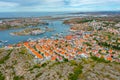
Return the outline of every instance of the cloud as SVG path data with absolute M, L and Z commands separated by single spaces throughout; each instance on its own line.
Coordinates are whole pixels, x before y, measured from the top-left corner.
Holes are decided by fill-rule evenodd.
M 35 6 L 48 7 L 57 7 L 60 6 L 58 7 L 65 6 L 64 0 L 44 0 L 42 1 L 38 0 L 40 1 L 37 0 L 33 1 L 39 3 L 36 5 Z
M 1 0 L 0 3 L 0 11 L 4 10 L 3 9 L 4 6 L 4 8 L 7 12 L 9 7 L 9 11 L 13 11 L 11 10 L 18 11 L 86 11 L 84 10 L 88 11 L 93 10 L 93 11 L 102 10 L 118 10 L 118 9 L 120 6 L 120 0 L 23 0 L 25 1 L 21 0 Z
M 18 3 L 12 2 L 8 2 L 0 1 L 0 8 L 4 7 L 2 8 L 7 7 L 15 7 L 19 5 Z
M 120 0 L 70 0 L 70 4 L 69 5 L 74 7 L 77 6 L 87 6 L 90 5 L 88 6 L 97 5 L 101 5 L 102 6 L 104 4 L 108 4 L 120 2 Z

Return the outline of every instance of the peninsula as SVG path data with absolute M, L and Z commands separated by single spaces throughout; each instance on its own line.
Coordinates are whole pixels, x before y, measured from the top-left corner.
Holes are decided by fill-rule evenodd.
M 13 19 L 10 18 L 6 19 L 2 19 L 0 22 L 0 30 L 14 29 L 23 28 L 25 28 L 29 26 L 33 26 L 44 25 L 48 25 L 48 23 L 44 21 L 43 21 L 39 18 L 34 18 L 30 17 L 32 18 L 11 18 Z

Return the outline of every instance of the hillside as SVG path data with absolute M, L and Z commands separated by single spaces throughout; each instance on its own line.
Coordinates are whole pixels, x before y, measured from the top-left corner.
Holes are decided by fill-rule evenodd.
M 107 62 L 107 63 L 103 60 L 99 61 L 101 60 L 93 58 L 83 59 L 69 61 L 59 62 L 50 62 L 50 61 L 43 64 L 42 65 L 38 64 L 35 63 L 34 60 L 33 56 L 29 54 L 25 48 L 23 48 L 25 47 L 11 50 L 4 50 L 0 49 L 0 80 L 120 80 L 120 64 L 113 62 Z

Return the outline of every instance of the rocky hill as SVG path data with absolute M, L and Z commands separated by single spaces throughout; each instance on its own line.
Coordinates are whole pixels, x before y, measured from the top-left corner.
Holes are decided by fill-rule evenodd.
M 34 57 L 30 54 L 27 51 L 24 47 L 22 48 L 21 48 L 9 50 L 0 49 L 0 80 L 120 80 L 120 65 L 119 63 L 111 62 L 107 62 L 95 60 L 91 58 L 85 59 L 74 60 L 70 61 L 58 62 L 53 62 L 49 61 L 41 65 L 34 62 Z

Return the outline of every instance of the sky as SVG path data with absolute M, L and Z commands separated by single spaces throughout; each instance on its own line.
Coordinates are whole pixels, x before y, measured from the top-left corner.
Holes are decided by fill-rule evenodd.
M 0 12 L 43 12 L 41 11 L 46 12 L 55 12 L 70 11 L 75 11 L 73 12 L 78 11 L 84 12 L 89 11 L 120 11 L 120 0 L 0 0 Z

